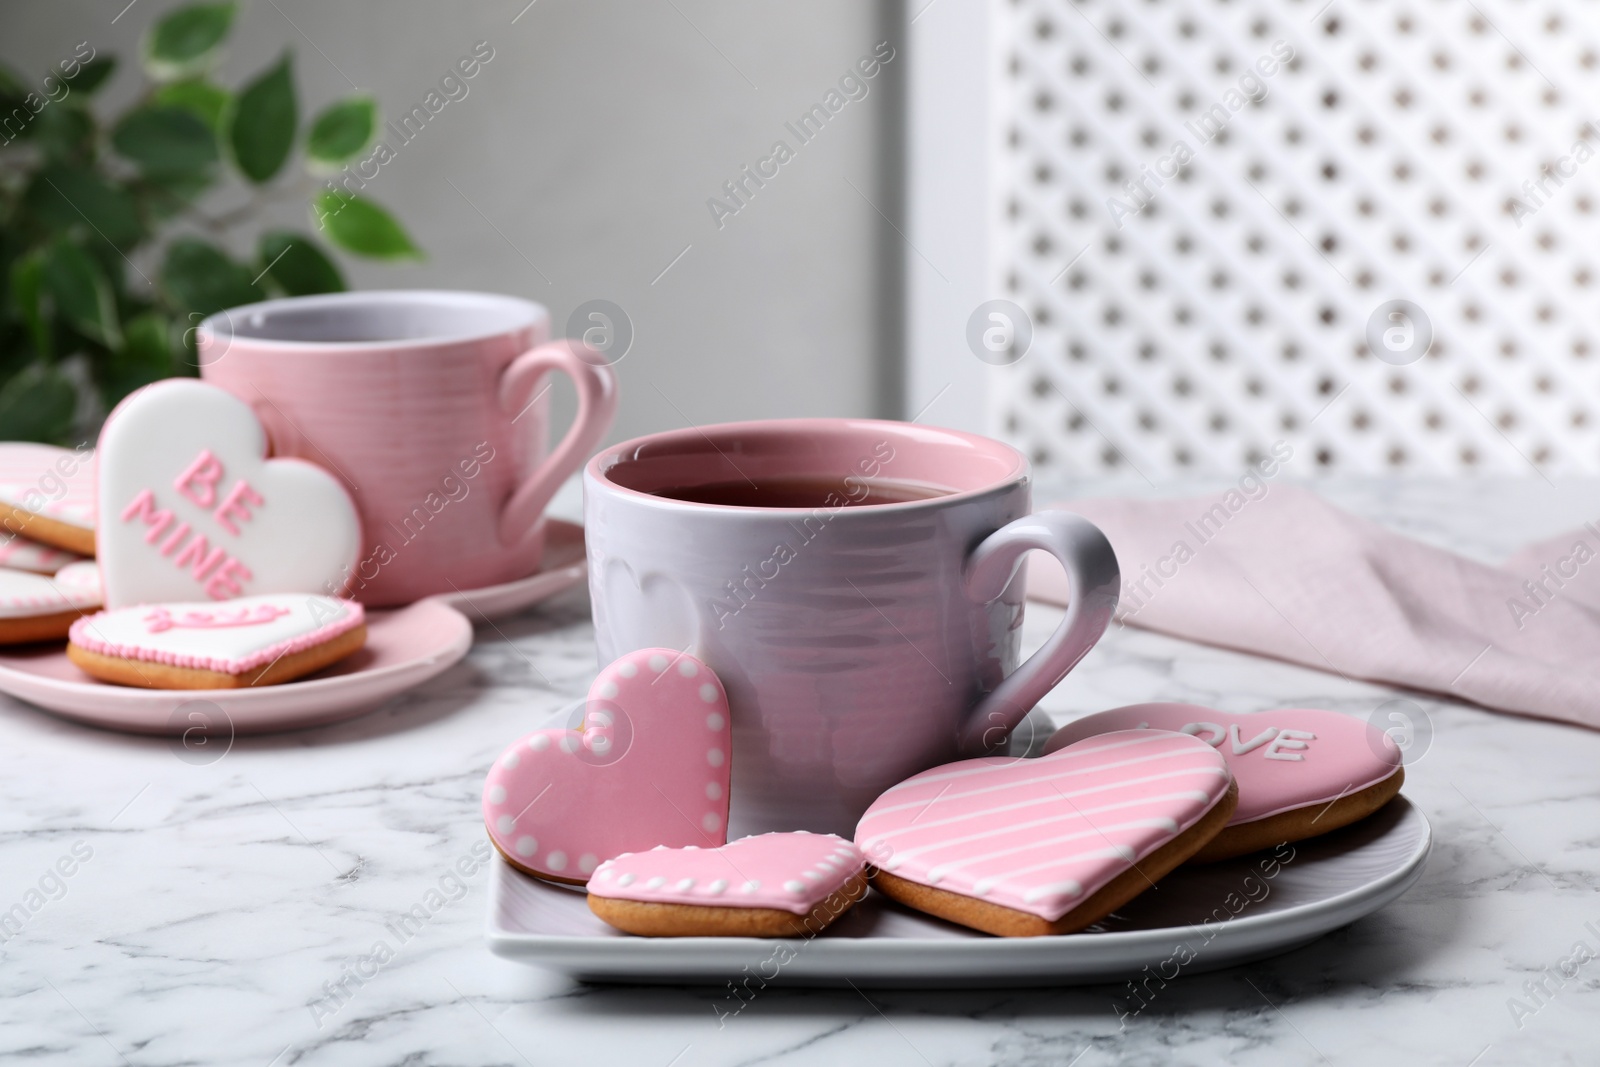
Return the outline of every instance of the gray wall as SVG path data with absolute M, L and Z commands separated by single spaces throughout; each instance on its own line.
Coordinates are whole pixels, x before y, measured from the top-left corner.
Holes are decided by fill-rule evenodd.
M 488 41 L 495 53 L 462 100 L 450 103 L 368 186 L 367 193 L 395 211 L 430 255 L 425 264 L 394 267 L 342 261 L 356 286 L 478 288 L 526 296 L 550 306 L 559 333 L 572 309 L 589 298 L 609 298 L 630 314 L 637 341 L 617 369 L 622 381 L 622 410 L 612 439 L 699 422 L 795 415 L 893 414 L 899 411 L 897 235 L 873 205 L 897 220 L 898 82 L 907 65 L 904 45 L 862 100 L 850 103 L 719 231 L 705 203 L 744 164 L 755 164 L 778 138 L 798 144 L 783 126 L 816 103 L 852 64 L 894 33 L 898 5 L 880 1 L 542 0 L 477 3 L 250 0 L 241 15 L 217 80 L 235 87 L 292 45 L 305 114 L 358 86 L 376 95 L 387 119 L 411 108 L 477 40 Z M 140 0 L 111 24 L 124 2 L 7 3 L 0 12 L 0 56 L 31 78 L 83 39 L 125 61 L 101 104 L 125 101 L 141 82 L 133 68 L 138 36 L 172 2 Z M 302 196 L 269 211 L 269 219 L 306 226 Z M 240 201 L 238 189 L 217 196 L 218 208 Z

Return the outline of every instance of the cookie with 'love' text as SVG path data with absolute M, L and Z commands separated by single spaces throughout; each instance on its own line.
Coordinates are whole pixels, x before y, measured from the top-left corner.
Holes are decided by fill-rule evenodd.
M 1293 708 L 1234 715 L 1197 705 L 1149 702 L 1092 714 L 1062 727 L 1045 746 L 1047 753 L 1104 733 L 1134 729 L 1174 731 L 1199 738 L 1221 754 L 1238 784 L 1239 803 L 1226 828 L 1194 856 L 1196 862 L 1216 861 L 1326 833 L 1372 814 L 1396 795 L 1405 781 L 1401 754 L 1392 737 L 1363 720 L 1326 710 Z
M 110 610 L 79 619 L 71 625 L 67 655 L 81 670 L 101 680 L 128 686 L 163 689 L 214 689 L 254 687 L 291 681 L 343 659 L 362 647 L 366 634 L 364 609 L 353 601 L 308 594 L 276 594 L 240 598 L 220 604 L 208 602 L 157 604 Z

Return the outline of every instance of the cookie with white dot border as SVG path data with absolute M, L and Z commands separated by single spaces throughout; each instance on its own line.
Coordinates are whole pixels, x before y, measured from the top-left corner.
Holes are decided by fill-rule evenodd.
M 629 653 L 604 668 L 590 688 L 579 726 L 536 730 L 513 743 L 494 762 L 485 781 L 482 810 L 492 844 L 513 867 L 538 877 L 582 885 L 604 860 L 661 845 L 715 847 L 726 842 L 730 773 L 731 731 L 726 693 L 716 675 L 700 660 L 676 649 L 650 648 Z
M 81 616 L 98 608 L 102 600 L 98 567 L 92 560 L 66 565 L 54 577 L 18 570 L 0 569 L 0 646 L 59 639 L 67 636 L 71 627 Z
M 588 882 L 588 905 L 598 917 L 624 932 L 653 937 L 713 936 L 786 937 L 816 935 L 864 897 L 867 888 L 864 857 L 853 843 L 833 835 L 802 832 L 771 833 L 743 838 L 717 848 L 662 848 L 622 855 L 600 865 Z

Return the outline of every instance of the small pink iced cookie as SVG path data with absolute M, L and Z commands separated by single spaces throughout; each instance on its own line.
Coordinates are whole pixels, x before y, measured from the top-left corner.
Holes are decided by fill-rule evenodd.
M 48 445 L 17 442 L 0 442 L 0 529 L 85 556 L 94 553 L 96 510 L 94 452 L 86 448 L 74 451 Z
M 1097 734 L 1132 729 L 1170 730 L 1198 737 L 1221 753 L 1239 786 L 1238 808 L 1228 826 L 1194 858 L 1205 863 L 1329 832 L 1371 814 L 1399 792 L 1404 776 L 1400 753 L 1392 738 L 1363 720 L 1326 710 L 1291 708 L 1236 715 L 1196 705 L 1176 703 L 1150 703 L 1124 707 L 1087 716 L 1062 727 L 1045 746 L 1046 754 Z
M 582 884 L 604 859 L 657 846 L 718 846 L 726 840 L 731 739 L 728 704 L 721 683 L 704 663 L 675 649 L 650 648 L 628 653 L 605 668 L 590 688 L 581 725 L 576 729 L 540 729 L 516 741 L 496 759 L 485 781 L 482 810 L 492 843 L 512 865 L 537 876 Z
M 68 564 L 82 561 L 84 557 L 77 554 L 34 541 L 16 534 L 7 535 L 0 529 L 0 569 L 19 570 L 52 576 Z
M 79 619 L 70 627 L 68 657 L 86 672 L 105 681 L 150 688 L 195 689 L 258 686 L 289 681 L 327 665 L 359 649 L 366 638 L 363 606 L 352 601 L 312 594 L 274 594 L 234 599 L 222 604 L 207 602 L 151 604 L 105 611 Z
M 18 570 L 0 569 L 0 644 L 13 644 L 55 639 L 66 636 L 71 625 L 86 611 L 92 611 L 100 605 L 101 599 L 98 569 L 92 560 L 67 565 L 55 577 Z
M 790 832 L 745 837 L 717 848 L 661 848 L 619 856 L 600 865 L 588 882 L 590 908 L 602 919 L 627 932 L 651 936 L 780 936 L 818 932 L 865 895 L 864 858 L 853 844 L 833 835 Z
M 1126 731 L 1091 738 L 1034 760 L 986 756 L 925 771 L 889 789 L 869 807 L 858 824 L 855 841 L 877 870 L 873 885 L 909 906 L 988 932 L 1008 936 L 1066 933 L 1087 926 L 1132 898 L 1208 842 L 1233 814 L 1234 787 L 1225 762 L 1209 745 L 1192 737 L 1160 731 Z

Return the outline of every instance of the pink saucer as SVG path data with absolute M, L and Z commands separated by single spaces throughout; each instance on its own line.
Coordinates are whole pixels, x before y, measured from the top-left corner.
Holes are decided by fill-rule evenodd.
M 161 734 L 179 732 L 186 724 L 174 714 L 181 705 L 200 700 L 220 708 L 238 735 L 323 725 L 357 717 L 445 671 L 464 656 L 472 643 L 472 626 L 464 615 L 444 603 L 428 599 L 398 610 L 369 610 L 367 645 L 350 657 L 299 681 L 253 689 L 207 690 L 149 690 L 112 685 L 89 678 L 67 659 L 64 644 L 7 649 L 0 653 L 0 691 L 76 721 L 124 731 Z
M 552 518 L 547 520 L 546 543 L 540 569 L 531 576 L 497 585 L 436 595 L 428 599 L 450 605 L 474 621 L 491 621 L 520 612 L 586 581 L 587 571 L 583 526 Z

